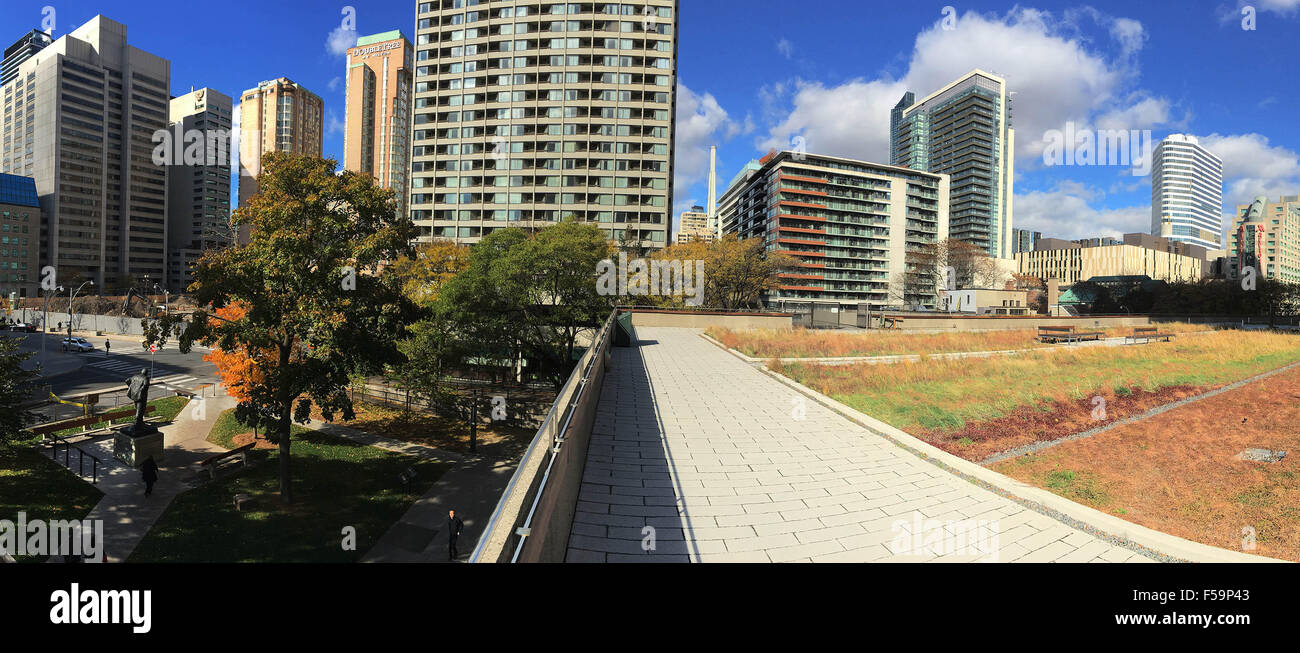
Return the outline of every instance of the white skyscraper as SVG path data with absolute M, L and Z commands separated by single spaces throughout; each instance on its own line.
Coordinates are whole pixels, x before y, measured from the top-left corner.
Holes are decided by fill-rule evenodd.
M 1223 229 L 1222 215 L 1223 176 L 1221 159 L 1200 145 L 1195 137 L 1182 134 L 1172 134 L 1156 147 L 1153 157 L 1152 180 L 1152 234 L 1175 241 L 1188 243 L 1214 250 L 1223 249 L 1222 233 Z

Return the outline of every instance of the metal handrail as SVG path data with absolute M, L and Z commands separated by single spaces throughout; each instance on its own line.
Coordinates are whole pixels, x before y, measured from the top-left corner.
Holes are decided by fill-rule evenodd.
M 551 455 L 523 527 L 524 531 L 511 560 L 512 564 L 517 560 L 528 537 L 527 533 L 539 501 L 545 489 L 551 470 L 558 455 L 574 411 L 586 388 L 592 371 L 603 346 L 610 340 L 619 311 L 615 309 L 611 314 L 584 356 L 589 357 L 585 365 L 576 366 L 560 392 L 561 397 L 565 389 L 576 383 L 578 387 L 563 409 L 567 414 L 562 429 L 556 433 L 555 439 L 547 449 Z M 471 563 L 478 563 L 490 535 L 503 515 L 508 500 L 519 482 L 528 462 L 539 452 L 539 445 L 556 417 L 556 411 L 560 406 L 558 400 L 552 406 L 529 446 L 528 450 L 501 496 L 488 523 L 480 534 L 478 542 L 470 558 Z

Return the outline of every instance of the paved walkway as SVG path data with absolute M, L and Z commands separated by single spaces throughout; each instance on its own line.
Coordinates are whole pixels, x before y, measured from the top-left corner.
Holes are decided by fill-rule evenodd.
M 959 479 L 804 397 L 700 337 L 694 329 L 638 328 L 639 347 L 614 349 L 614 365 L 606 377 L 567 554 L 570 562 L 770 562 L 969 561 L 981 559 L 1028 562 L 1153 561 Z M 654 550 L 644 550 L 653 536 Z
M 207 442 L 206 438 L 219 415 L 235 405 L 235 401 L 223 393 L 217 397 L 209 396 L 203 399 L 202 410 L 193 399 L 177 416 L 174 422 L 160 428 L 164 435 L 164 458 L 152 496 L 147 498 L 143 496 L 144 485 L 139 470 L 132 469 L 113 458 L 113 437 L 104 437 L 77 445 L 102 460 L 100 480 L 96 486 L 105 494 L 85 519 L 104 521 L 105 562 L 123 562 L 128 558 L 140 541 L 178 494 L 204 482 L 207 478 L 192 466 L 211 454 L 227 451 L 222 447 Z

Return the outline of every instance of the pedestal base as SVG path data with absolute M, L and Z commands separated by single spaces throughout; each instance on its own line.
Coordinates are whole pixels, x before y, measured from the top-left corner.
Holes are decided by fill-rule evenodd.
M 154 427 L 145 424 L 143 428 L 137 429 L 133 426 L 125 427 L 116 431 L 114 438 L 114 455 L 117 460 L 135 469 L 140 468 L 151 456 L 158 465 L 163 464 L 164 444 L 163 434 Z

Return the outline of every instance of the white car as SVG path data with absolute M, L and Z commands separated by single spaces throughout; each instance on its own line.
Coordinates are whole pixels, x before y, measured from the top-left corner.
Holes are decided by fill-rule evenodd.
M 67 338 L 65 337 L 62 342 L 63 350 L 81 353 L 94 351 L 95 347 L 83 338 L 77 337 Z

